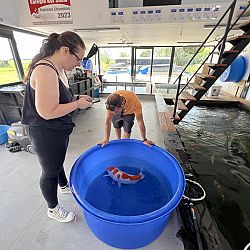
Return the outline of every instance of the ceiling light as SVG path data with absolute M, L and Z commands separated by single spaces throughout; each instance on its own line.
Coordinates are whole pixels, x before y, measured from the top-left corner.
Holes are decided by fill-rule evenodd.
M 111 44 L 116 45 L 114 44 L 121 45 L 125 45 L 134 44 L 131 42 L 111 42 L 107 43 L 111 45 Z
M 115 32 L 120 31 L 120 28 L 118 27 L 102 27 L 98 28 L 79 28 L 73 30 L 76 32 Z
M 204 42 L 195 42 L 189 41 L 191 42 L 187 41 L 177 41 L 177 44 L 183 44 L 181 43 L 186 44 L 201 44 Z
M 211 29 L 215 28 L 216 24 L 205 24 L 207 25 L 203 25 L 203 29 Z M 225 28 L 226 26 L 226 24 L 221 24 L 216 27 L 217 28 Z

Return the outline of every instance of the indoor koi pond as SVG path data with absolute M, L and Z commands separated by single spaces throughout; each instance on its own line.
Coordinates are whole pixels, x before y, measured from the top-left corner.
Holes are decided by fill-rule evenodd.
M 243 249 L 250 241 L 250 201 L 249 197 L 250 191 L 250 113 L 246 111 L 235 108 L 207 107 L 199 106 L 194 108 L 177 127 L 179 134 L 189 158 L 195 174 L 201 184 L 207 192 L 207 196 L 206 200 L 210 213 L 216 224 L 221 235 L 223 245 L 223 249 Z

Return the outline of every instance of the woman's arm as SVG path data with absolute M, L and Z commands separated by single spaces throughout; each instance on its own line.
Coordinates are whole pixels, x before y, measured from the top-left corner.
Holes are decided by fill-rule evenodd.
M 65 115 L 73 111 L 78 108 L 84 108 L 91 107 L 93 104 L 82 98 L 77 101 L 73 101 L 69 103 L 63 104 L 59 104 L 59 87 L 58 78 L 56 72 L 52 69 L 48 67 L 44 66 L 38 66 L 34 71 L 31 78 L 32 86 L 35 90 L 35 106 L 37 111 L 40 116 L 47 120 L 57 118 Z

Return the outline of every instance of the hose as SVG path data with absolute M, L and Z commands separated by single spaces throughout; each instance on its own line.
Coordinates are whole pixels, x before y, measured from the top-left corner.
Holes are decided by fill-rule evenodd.
M 201 239 L 199 227 L 195 213 L 195 211 L 192 203 L 188 204 L 190 205 L 190 209 L 192 214 L 194 224 L 196 235 L 196 236 L 198 247 L 199 250 L 203 250 L 203 247 Z
M 195 213 L 194 204 L 192 203 L 197 202 L 199 202 L 204 200 L 206 196 L 206 193 L 203 187 L 196 181 L 192 180 L 186 177 L 193 177 L 193 175 L 191 174 L 185 174 L 187 184 L 191 184 L 194 186 L 198 187 L 199 190 L 201 190 L 201 194 L 200 197 L 196 198 L 186 196 L 188 195 L 183 195 L 182 199 L 183 199 L 185 207 L 191 212 L 192 219 L 195 232 L 196 236 L 197 244 L 199 250 L 203 250 L 204 249 L 202 243 L 199 227 Z
M 183 194 L 183 199 L 185 199 L 189 201 L 196 202 L 204 200 L 206 196 L 206 193 L 204 189 L 197 181 L 191 180 L 187 178 L 186 179 L 186 183 L 191 183 L 196 186 L 200 188 L 199 189 L 203 192 L 202 193 L 201 197 L 195 198 L 191 198 Z

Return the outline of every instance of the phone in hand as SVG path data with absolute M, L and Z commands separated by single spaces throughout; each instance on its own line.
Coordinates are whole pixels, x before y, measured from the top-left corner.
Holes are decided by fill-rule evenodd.
M 100 102 L 100 99 L 94 99 L 93 98 L 92 103 L 95 103 Z

